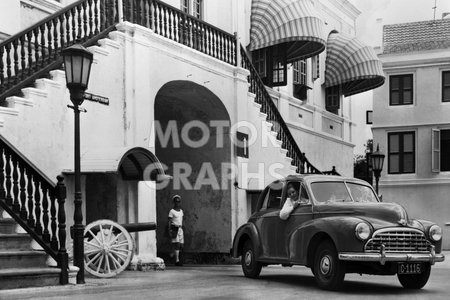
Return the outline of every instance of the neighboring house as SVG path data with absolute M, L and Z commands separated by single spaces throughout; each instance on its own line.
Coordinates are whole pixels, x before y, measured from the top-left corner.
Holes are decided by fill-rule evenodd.
M 450 19 L 435 20 L 383 26 L 383 50 L 379 57 L 383 62 L 383 68 L 386 75 L 386 83 L 380 88 L 374 91 L 374 110 L 373 125 L 374 145 L 379 144 L 386 157 L 380 181 L 380 191 L 386 201 L 394 201 L 406 206 L 413 217 L 434 220 L 444 228 L 444 248 L 450 249 L 450 202 L 449 198 L 450 188 Z
M 121 223 L 144 222 L 154 217 L 159 225 L 157 233 L 158 251 L 168 253 L 170 244 L 164 231 L 173 193 L 182 195 L 186 230 L 185 247 L 187 252 L 228 254 L 234 232 L 248 217 L 259 191 L 270 181 L 289 174 L 331 171 L 334 165 L 341 175 L 351 176 L 353 172 L 352 122 L 348 97 L 380 86 L 384 80 L 381 64 L 371 48 L 354 38 L 354 22 L 360 12 L 346 0 L 235 0 L 225 1 L 173 0 L 168 1 L 88 0 L 80 7 L 58 16 L 53 24 L 37 28 L 38 37 L 21 37 L 27 41 L 0 48 L 3 61 L 0 70 L 2 88 L 0 133 L 51 179 L 64 170 L 68 185 L 68 226 L 72 223 L 73 112 L 66 107 L 69 101 L 62 71 L 55 70 L 36 81 L 34 89 L 34 77 L 20 88 L 13 88 L 29 79 L 19 80 L 14 74 L 26 75 L 42 68 L 58 56 L 61 44 L 67 45 L 74 36 L 89 44 L 94 60 L 88 92 L 110 98 L 108 107 L 87 101 L 83 103 L 88 112 L 82 115 L 81 127 L 84 216 L 87 223 L 104 217 Z M 175 179 L 164 189 L 156 191 L 144 182 L 153 179 L 146 171 L 151 162 L 161 162 Z M 154 233 L 139 234 L 138 251 L 154 251 Z M 204 132 L 209 132 L 212 139 L 202 140 Z M 172 135 L 160 136 L 157 124 L 163 132 Z M 232 141 L 236 139 L 244 143 L 235 146 Z M 23 66 L 28 72 L 19 72 Z M 9 20 L 1 18 L 0 24 Z

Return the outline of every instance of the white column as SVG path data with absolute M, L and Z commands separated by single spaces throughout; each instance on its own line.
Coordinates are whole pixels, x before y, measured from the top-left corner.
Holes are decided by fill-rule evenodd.
M 142 181 L 138 183 L 138 214 L 137 223 L 156 222 L 156 189 L 155 182 L 147 181 Z M 156 257 L 157 250 L 156 245 L 156 231 L 143 231 L 138 233 L 137 245 L 138 255 L 141 257 L 149 255 Z
M 123 14 L 123 2 L 122 0 L 118 0 L 118 11 L 119 21 L 121 24 L 124 20 L 122 19 L 124 19 Z

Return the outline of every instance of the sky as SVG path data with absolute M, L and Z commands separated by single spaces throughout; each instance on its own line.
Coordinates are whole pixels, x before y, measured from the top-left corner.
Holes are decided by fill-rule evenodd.
M 357 37 L 365 43 L 374 47 L 381 46 L 382 25 L 428 20 L 433 20 L 434 14 L 433 8 L 436 1 L 436 19 L 441 19 L 444 12 L 450 12 L 450 0 L 348 0 L 353 4 L 361 11 L 361 15 L 358 17 L 356 25 L 357 33 Z M 377 19 L 382 19 L 382 21 L 377 23 Z M 446 17 L 450 18 L 450 15 Z

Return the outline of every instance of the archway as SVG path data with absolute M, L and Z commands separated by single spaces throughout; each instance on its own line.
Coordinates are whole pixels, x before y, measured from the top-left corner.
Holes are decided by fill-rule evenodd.
M 185 215 L 184 222 L 185 228 L 185 251 L 193 253 L 228 253 L 231 242 L 231 193 L 232 185 L 229 166 L 231 161 L 230 118 L 226 108 L 220 99 L 207 88 L 189 81 L 174 81 L 166 84 L 159 90 L 155 100 L 155 111 L 156 155 L 167 168 L 166 172 L 174 177 L 167 188 L 157 191 L 157 221 L 160 229 L 167 228 L 169 210 L 172 208 L 172 195 L 177 194 L 182 195 L 182 204 Z M 157 234 L 158 250 L 162 256 L 170 250 L 170 241 L 165 230 L 159 230 Z

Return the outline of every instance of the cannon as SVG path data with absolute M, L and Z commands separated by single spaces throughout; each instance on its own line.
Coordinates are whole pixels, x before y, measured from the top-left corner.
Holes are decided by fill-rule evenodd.
M 84 254 L 85 270 L 92 275 L 104 278 L 113 277 L 119 274 L 126 269 L 132 260 L 135 248 L 135 243 L 129 232 L 136 232 L 156 229 L 156 222 L 142 223 L 120 224 L 110 220 L 103 219 L 92 222 L 86 226 L 84 234 L 84 246 L 85 244 Z

